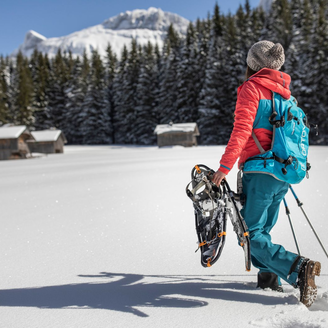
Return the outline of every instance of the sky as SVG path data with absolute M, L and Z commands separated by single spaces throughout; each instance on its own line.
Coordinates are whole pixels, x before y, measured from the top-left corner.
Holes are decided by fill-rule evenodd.
M 24 41 L 25 35 L 29 30 L 33 30 L 43 35 L 48 38 L 63 36 L 101 23 L 105 20 L 118 14 L 129 10 L 140 9 L 147 9 L 151 7 L 161 8 L 162 10 L 175 13 L 189 20 L 193 21 L 198 18 L 203 19 L 207 17 L 208 11 L 212 14 L 216 1 L 218 3 L 222 12 L 226 14 L 230 11 L 234 15 L 240 4 L 244 5 L 245 0 L 179 0 L 0 0 L 0 54 L 6 56 L 16 49 Z M 253 9 L 259 4 L 259 0 L 250 0 L 250 4 Z

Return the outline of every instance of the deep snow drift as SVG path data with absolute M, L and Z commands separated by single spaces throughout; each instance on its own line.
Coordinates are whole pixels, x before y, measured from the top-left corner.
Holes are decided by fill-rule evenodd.
M 310 310 L 298 302 L 299 292 L 286 284 L 284 294 L 256 289 L 256 268 L 249 273 L 245 271 L 243 253 L 228 221 L 228 234 L 222 256 L 212 268 L 203 268 L 200 264 L 200 254 L 193 252 L 197 249 L 192 204 L 185 194 L 185 188 L 190 179 L 192 165 L 203 163 L 215 169 L 225 147 L 219 146 L 187 148 L 176 147 L 159 149 L 155 147 L 81 146 L 67 146 L 65 154 L 27 160 L 0 162 L 1 199 L 0 260 L 0 327 L 44 328 L 57 327 L 201 327 L 276 327 L 321 328 L 328 327 L 328 261 L 291 195 L 287 197 L 296 234 L 303 254 L 322 263 L 322 275 L 317 278 L 318 298 Z M 327 175 L 328 147 L 310 147 L 311 178 L 294 188 L 324 244 L 328 250 L 327 227 Z M 273 240 L 296 252 L 287 217 L 281 207 L 280 219 L 273 232 Z M 229 184 L 235 188 L 236 169 L 228 175 Z

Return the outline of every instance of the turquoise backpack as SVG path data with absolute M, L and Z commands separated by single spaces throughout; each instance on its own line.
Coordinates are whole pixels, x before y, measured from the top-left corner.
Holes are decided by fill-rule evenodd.
M 309 127 L 307 117 L 301 108 L 297 107 L 297 100 L 293 97 L 287 100 L 278 94 L 273 92 L 272 105 L 273 103 L 273 112 L 269 119 L 270 124 L 273 126 L 273 137 L 270 151 L 264 151 L 253 130 L 252 136 L 261 153 L 246 160 L 243 167 L 243 173 L 263 173 L 271 175 L 277 179 L 291 184 L 295 184 L 301 182 L 307 174 L 310 166 L 307 160 L 309 144 Z

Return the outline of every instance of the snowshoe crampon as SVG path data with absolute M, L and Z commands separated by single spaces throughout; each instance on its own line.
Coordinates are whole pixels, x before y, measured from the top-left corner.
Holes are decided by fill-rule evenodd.
M 248 234 L 247 227 L 240 213 L 234 194 L 231 190 L 226 180 L 223 180 L 220 186 L 216 186 L 212 181 L 212 177 L 215 172 L 211 169 L 204 165 L 200 164 L 194 167 L 191 173 L 192 181 L 187 185 L 186 190 L 188 197 L 192 200 L 195 212 L 195 218 L 196 230 L 199 246 L 201 253 L 201 264 L 205 267 L 210 267 L 217 261 L 221 254 L 224 246 L 226 235 L 226 224 L 228 216 L 232 223 L 234 231 L 236 232 L 240 246 L 244 248 L 246 270 L 250 270 L 251 266 L 250 253 L 250 244 Z

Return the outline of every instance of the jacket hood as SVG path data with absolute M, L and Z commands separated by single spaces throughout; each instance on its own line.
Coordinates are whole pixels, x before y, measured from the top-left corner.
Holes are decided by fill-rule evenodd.
M 291 95 L 291 90 L 290 92 L 289 88 L 291 81 L 291 79 L 289 75 L 283 72 L 266 68 L 264 68 L 259 71 L 250 77 L 247 81 L 251 81 L 256 83 L 268 89 L 281 95 L 284 99 L 289 99 Z

